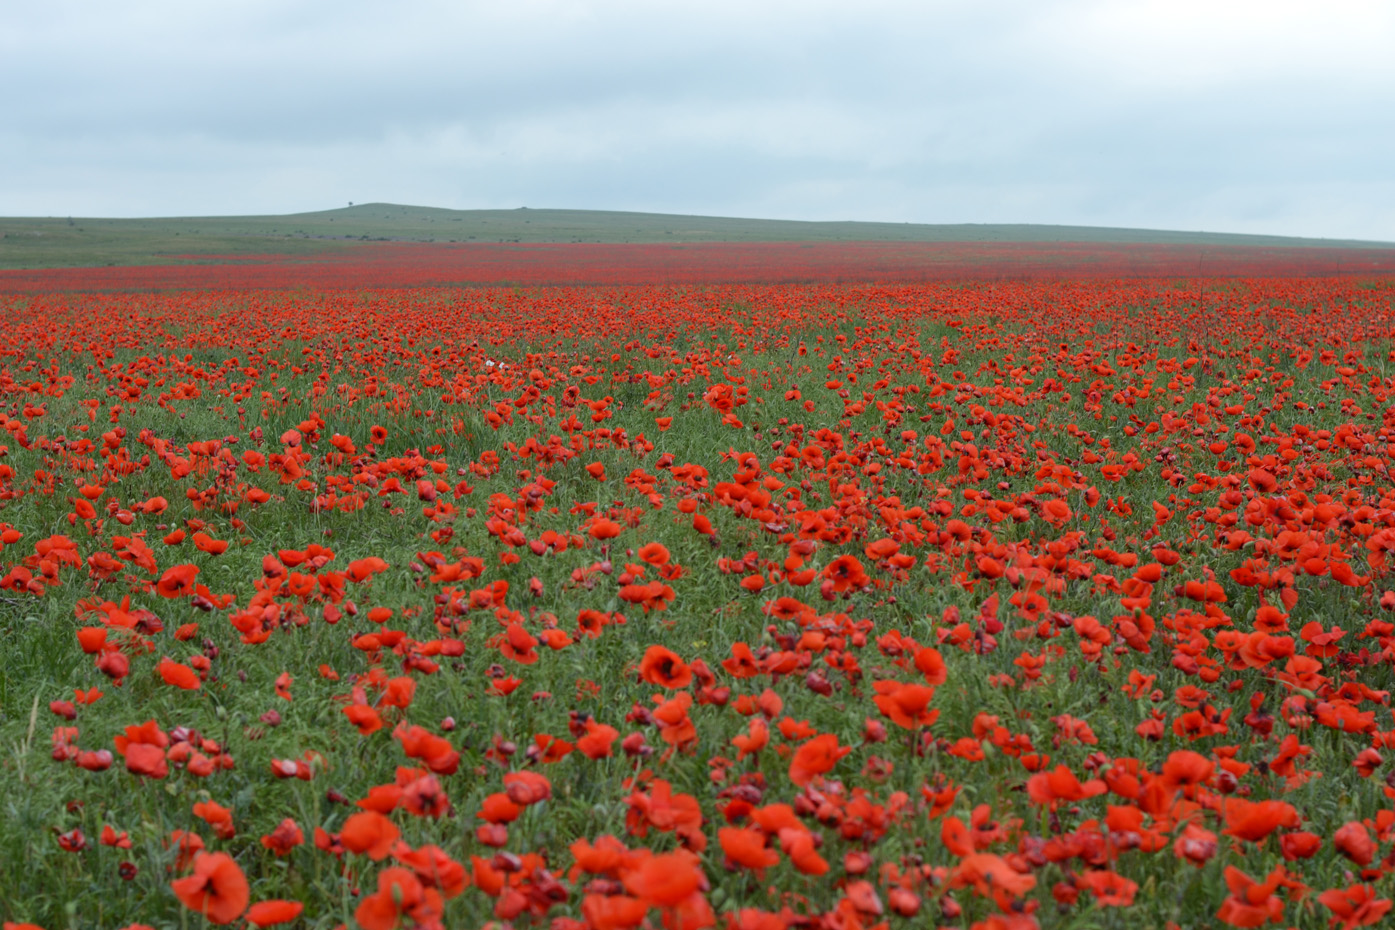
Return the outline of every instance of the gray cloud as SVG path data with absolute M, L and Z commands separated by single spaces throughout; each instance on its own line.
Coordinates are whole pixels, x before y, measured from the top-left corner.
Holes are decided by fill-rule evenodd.
M 549 206 L 814 219 L 1091 224 L 1395 239 L 1395 131 L 1384 113 L 1395 93 L 1395 12 L 1382 3 L 1094 2 L 651 3 L 647 2 L 377 3 L 266 1 L 229 4 L 61 3 L 6 12 L 0 35 L 0 79 L 9 90 L 0 136 L 0 214 L 149 215 L 284 212 L 379 200 L 457 207 Z

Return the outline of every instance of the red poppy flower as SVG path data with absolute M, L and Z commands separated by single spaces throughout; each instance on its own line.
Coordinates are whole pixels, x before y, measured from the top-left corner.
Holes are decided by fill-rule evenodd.
M 1252 802 L 1243 798 L 1231 796 L 1225 799 L 1222 809 L 1226 825 L 1225 833 L 1238 839 L 1258 842 L 1279 828 L 1295 828 L 1299 826 L 1300 820 L 1296 810 L 1289 804 L 1275 800 Z
M 164 779 L 168 773 L 168 767 L 165 751 L 157 745 L 140 743 L 130 745 L 125 752 L 125 762 L 127 770 L 135 774 L 158 779 Z
M 242 915 L 247 908 L 250 895 L 249 886 L 243 873 L 231 856 L 225 853 L 209 853 L 199 852 L 193 858 L 193 874 L 171 882 L 171 888 L 184 906 L 203 915 L 209 922 L 220 925 L 230 923 Z
M 162 679 L 165 683 L 184 690 L 198 690 L 201 686 L 200 678 L 194 670 L 185 665 L 173 661 L 166 656 L 160 662 L 157 669 Z
M 681 689 L 691 683 L 693 675 L 689 666 L 670 650 L 662 646 L 652 645 L 646 650 L 639 667 L 640 676 L 645 682 L 669 689 Z
M 654 906 L 673 908 L 686 902 L 703 885 L 704 877 L 697 858 L 691 853 L 682 850 L 672 853 L 651 856 L 640 866 L 627 874 L 623 880 L 624 887 L 637 898 Z
M 304 833 L 292 818 L 286 818 L 269 834 L 263 835 L 260 839 L 261 845 L 279 857 L 289 855 L 294 848 L 304 843 Z
M 807 786 L 815 777 L 831 771 L 839 759 L 851 752 L 851 747 L 839 747 L 837 735 L 825 734 L 813 738 L 801 745 L 792 756 L 789 771 L 790 780 L 796 785 L 802 787 Z
M 1372 886 L 1358 884 L 1342 889 L 1331 889 L 1318 896 L 1318 901 L 1334 913 L 1332 921 L 1334 927 L 1340 922 L 1342 930 L 1375 925 L 1392 910 L 1392 900 L 1377 897 Z
M 194 593 L 195 579 L 200 570 L 197 566 L 190 564 L 184 564 L 171 567 L 164 572 L 157 581 L 155 586 L 157 594 L 166 598 L 173 598 L 187 596 Z
M 355 582 L 362 582 L 370 579 L 373 575 L 381 573 L 387 570 L 390 566 L 383 559 L 376 557 L 366 557 L 349 563 L 345 574 L 348 579 Z
M 823 576 L 831 583 L 833 591 L 837 593 L 860 589 L 870 583 L 870 579 L 866 574 L 860 561 L 854 556 L 845 554 L 835 559 L 824 569 Z
M 290 922 L 298 918 L 304 909 L 304 905 L 299 901 L 276 900 L 268 900 L 252 905 L 247 911 L 245 916 L 249 922 L 258 927 L 266 927 Z
M 874 682 L 874 689 L 877 693 L 873 700 L 881 711 L 898 726 L 907 729 L 916 729 L 933 724 L 939 716 L 939 711 L 928 709 L 927 705 L 934 697 L 935 689 L 924 685 L 906 684 L 888 680 Z
M 400 835 L 398 828 L 385 816 L 374 811 L 365 811 L 350 816 L 345 822 L 340 834 L 340 839 L 345 849 L 351 852 L 365 854 L 374 861 L 381 861 L 389 854 Z
M 591 719 L 585 723 L 586 733 L 576 741 L 575 746 L 577 750 L 581 752 L 590 759 L 608 758 L 612 755 L 612 747 L 619 734 L 615 728 Z
M 623 529 L 619 524 L 604 518 L 598 518 L 592 522 L 588 530 L 589 535 L 598 540 L 608 540 L 617 537 Z
M 651 542 L 640 548 L 637 553 L 638 557 L 646 563 L 658 566 L 667 564 L 671 557 L 670 552 L 666 546 L 656 542 Z
M 775 850 L 766 848 L 765 836 L 757 830 L 728 827 L 718 829 L 718 837 L 724 853 L 731 862 L 739 866 L 759 871 L 779 863 L 779 855 Z
M 443 901 L 437 889 L 425 887 L 412 870 L 399 867 L 389 867 L 379 873 L 376 893 L 362 898 L 353 916 L 363 930 L 396 930 L 402 924 L 433 924 L 439 920 Z

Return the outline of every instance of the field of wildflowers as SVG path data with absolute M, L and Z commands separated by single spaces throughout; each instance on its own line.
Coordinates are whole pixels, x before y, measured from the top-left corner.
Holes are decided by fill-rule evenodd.
M 12 273 L 0 302 L 0 627 L 10 648 L 0 673 L 0 911 L 7 927 L 548 927 L 554 930 L 1133 927 L 1363 927 L 1388 921 L 1395 856 L 1395 721 L 1390 704 L 1395 641 L 1395 356 L 1392 281 L 1347 277 L 1108 278 L 849 284 L 399 288 L 384 277 L 262 278 L 230 264 L 226 280 L 114 279 L 219 288 L 91 292 L 96 272 Z

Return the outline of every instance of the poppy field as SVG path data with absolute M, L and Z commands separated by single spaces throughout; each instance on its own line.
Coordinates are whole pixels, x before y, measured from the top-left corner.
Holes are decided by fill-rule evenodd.
M 875 281 L 921 283 L 1070 278 L 1204 277 L 1209 274 L 1248 277 L 1390 276 L 1395 273 L 1395 249 L 1388 247 L 1329 247 L 1187 243 L 986 241 L 980 242 L 811 241 L 644 243 L 599 242 L 447 243 L 369 242 L 336 243 L 332 251 L 307 254 L 290 253 L 279 239 L 252 239 L 253 244 L 265 243 L 265 253 L 171 254 L 156 264 L 27 269 L 0 267 L 0 293 L 50 293 L 56 291 L 126 291 L 138 289 L 399 289 L 404 287 L 597 285 L 601 286 L 844 283 Z
M 95 272 L 24 273 L 0 300 L 0 627 L 8 647 L 0 673 L 0 912 L 7 928 L 270 927 L 812 930 L 1380 926 L 1390 921 L 1395 863 L 1395 477 L 1395 281 L 1342 276 L 961 279 L 897 284 L 692 284 L 404 288 L 373 277 L 232 286 L 237 266 L 205 266 L 230 279 L 152 290 L 92 291 Z

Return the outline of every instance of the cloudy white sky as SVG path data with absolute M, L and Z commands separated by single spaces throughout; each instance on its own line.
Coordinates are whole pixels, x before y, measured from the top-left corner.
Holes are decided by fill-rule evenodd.
M 332 0 L 244 0 L 236 2 L 46 2 L 0 10 L 0 215 L 151 216 L 297 212 L 373 200 L 457 208 L 566 207 L 800 219 L 1081 224 L 1395 240 L 1395 3 L 1350 0 L 1058 0 L 863 0 L 841 3 L 771 0 L 493 0 L 489 3 Z

